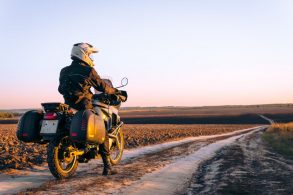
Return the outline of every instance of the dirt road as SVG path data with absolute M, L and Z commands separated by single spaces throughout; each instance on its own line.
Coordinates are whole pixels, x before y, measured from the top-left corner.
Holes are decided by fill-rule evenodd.
M 194 175 L 187 189 L 181 194 L 267 194 L 285 194 L 283 195 L 293 194 L 293 161 L 275 153 L 274 151 L 263 142 L 262 136 L 262 132 L 257 132 L 241 138 L 228 147 L 225 147 L 221 150 L 211 159 L 201 164 L 198 170 Z
M 141 124 L 135 125 L 127 124 L 123 127 L 123 131 L 125 139 L 125 149 L 131 149 L 141 147 L 148 145 L 159 144 L 189 137 L 194 137 L 206 135 L 212 135 L 226 133 L 247 128 L 251 128 L 260 125 L 255 125 L 251 124 L 247 125 L 235 125 L 227 124 L 223 125 L 219 124 L 207 125 L 189 125 L 183 124 L 179 125 L 163 124 L 165 125 L 153 124 Z M 47 145 L 41 145 L 37 143 L 25 143 L 18 140 L 16 136 L 16 125 L 0 125 L 0 178 L 2 172 L 6 172 L 10 169 L 23 169 L 37 165 L 40 166 L 47 161 Z
M 259 131 L 267 127 L 263 126 L 261 127 L 242 130 L 220 135 L 194 137 L 176 141 L 125 151 L 124 158 L 120 164 L 115 167 L 120 173 L 109 177 L 101 177 L 102 165 L 99 160 L 92 161 L 88 164 L 81 164 L 77 173 L 73 178 L 61 181 L 57 181 L 51 176 L 46 167 L 40 168 L 36 168 L 31 170 L 15 172 L 9 175 L 3 173 L 0 178 L 0 193 L 4 194 L 11 193 L 40 194 L 69 194 L 73 193 L 94 194 L 115 194 L 119 193 L 126 194 L 149 194 L 150 192 L 162 194 L 169 194 L 184 190 L 188 181 L 192 178 L 192 174 L 196 169 L 200 163 L 214 155 L 214 152 L 225 146 L 230 144 L 240 137 L 249 132 Z

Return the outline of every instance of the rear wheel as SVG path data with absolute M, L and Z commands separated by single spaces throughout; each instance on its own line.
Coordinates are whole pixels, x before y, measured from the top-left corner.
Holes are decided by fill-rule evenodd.
M 68 136 L 57 136 L 49 143 L 47 153 L 47 160 L 50 171 L 54 177 L 58 179 L 62 179 L 67 178 L 73 175 L 77 169 L 78 165 L 77 157 L 73 152 L 75 148 Z
M 118 131 L 117 138 L 117 140 L 114 139 L 112 145 L 110 149 L 110 161 L 112 165 L 114 165 L 118 164 L 121 160 L 123 154 L 124 146 L 124 138 L 121 127 Z

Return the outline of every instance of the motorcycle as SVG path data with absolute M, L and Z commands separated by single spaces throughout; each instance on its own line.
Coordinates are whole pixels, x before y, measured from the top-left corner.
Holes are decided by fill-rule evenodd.
M 99 146 L 104 143 L 106 135 L 109 137 L 110 161 L 112 165 L 118 164 L 121 160 L 124 148 L 124 139 L 122 129 L 123 124 L 118 113 L 122 102 L 127 100 L 127 91 L 119 91 L 119 93 L 110 95 L 96 92 L 93 97 L 93 104 L 94 108 L 90 109 L 77 111 L 62 103 L 42 103 L 43 110 L 39 111 L 34 110 L 26 112 L 19 121 L 17 131 L 17 136 L 19 140 L 26 142 L 33 142 L 41 144 L 48 144 L 47 149 L 47 160 L 49 169 L 53 176 L 58 179 L 70 178 L 76 172 L 79 163 L 86 163 L 90 160 L 100 158 Z M 128 78 L 121 79 L 121 86 L 115 88 L 125 87 L 128 83 Z M 111 80 L 105 80 L 108 84 L 112 86 Z

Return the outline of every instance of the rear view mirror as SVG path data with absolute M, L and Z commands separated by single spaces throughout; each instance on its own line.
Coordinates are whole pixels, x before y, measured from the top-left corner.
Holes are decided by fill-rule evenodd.
M 121 86 L 126 86 L 128 83 L 128 78 L 124 77 L 121 81 Z
M 120 88 L 126 86 L 128 83 L 128 79 L 129 78 L 125 77 L 121 80 L 121 86 L 115 88 Z

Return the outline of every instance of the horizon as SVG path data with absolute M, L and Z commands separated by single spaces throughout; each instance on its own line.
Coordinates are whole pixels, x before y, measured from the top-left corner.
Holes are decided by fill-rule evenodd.
M 77 1 L 47 2 L 5 0 L 0 2 L 0 40 L 2 44 L 0 51 L 3 55 L 0 63 L 1 71 L 0 83 L 1 83 L 0 109 L 11 109 L 39 107 L 42 102 L 63 102 L 63 98 L 57 91 L 60 70 L 71 63 L 70 56 L 70 51 L 73 44 L 79 42 L 89 42 L 101 51 L 94 56 L 95 68 L 101 77 L 112 78 L 114 86 L 118 86 L 122 77 L 129 77 L 129 85 L 124 88 L 128 93 L 129 99 L 122 107 L 149 107 L 178 106 L 190 107 L 228 105 L 246 105 L 273 104 L 277 102 L 283 104 L 293 103 L 293 80 L 291 74 L 293 70 L 293 59 L 292 55 L 293 47 L 293 2 L 288 0 L 280 0 L 240 1 L 224 0 L 220 2 L 215 0 L 207 1 L 157 1 L 153 0 L 127 3 L 114 1 L 78 3 Z M 71 10 L 80 10 L 75 13 Z
M 176 108 L 197 108 L 214 107 L 241 107 L 245 106 L 249 107 L 258 106 L 293 106 L 293 103 L 274 103 L 270 104 L 250 104 L 246 105 L 242 104 L 236 105 L 214 105 L 196 106 L 125 106 L 120 107 L 123 109 L 140 108 Z M 0 112 L 7 111 L 19 110 L 42 109 L 42 107 L 37 107 L 33 108 L 16 108 L 0 109 Z

